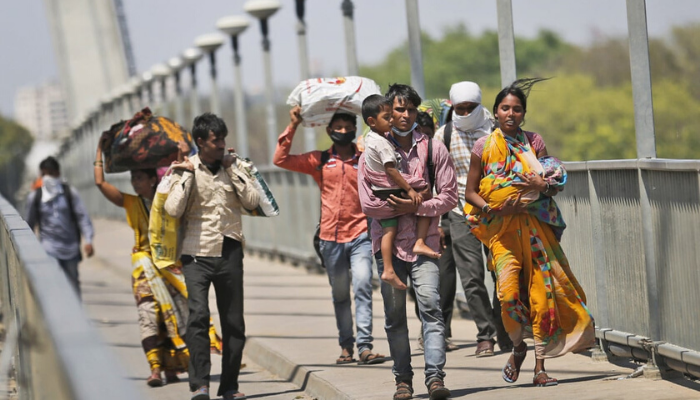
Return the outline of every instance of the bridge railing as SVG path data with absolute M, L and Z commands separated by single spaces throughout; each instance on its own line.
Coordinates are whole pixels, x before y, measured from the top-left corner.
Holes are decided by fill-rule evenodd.
M 605 350 L 616 355 L 651 360 L 653 352 L 675 368 L 700 377 L 700 323 L 696 305 L 700 303 L 700 250 L 696 246 L 700 236 L 700 160 L 639 159 L 566 163 L 569 176 L 565 191 L 556 197 L 568 225 L 562 243 L 573 270 L 586 292 L 588 305 L 596 321 L 597 333 Z M 281 210 L 280 216 L 273 218 L 246 218 L 244 225 L 248 249 L 310 266 L 316 265 L 318 261 L 312 246 L 312 237 L 319 218 L 319 190 L 311 177 L 273 167 L 259 168 L 276 198 Z M 76 186 L 83 187 L 83 196 L 94 214 L 113 217 L 122 210 L 106 206 L 106 202 L 86 176 Z M 117 185 L 128 188 L 128 175 L 116 178 Z
M 17 383 L 19 399 L 87 400 L 92 399 L 140 399 L 111 353 L 101 341 L 98 332 L 91 326 L 68 280 L 56 261 L 47 255 L 33 232 L 19 214 L 4 198 L 0 197 L 0 285 L 3 321 L 6 332 L 3 349 L 0 358 L 0 385 L 6 381 L 13 364 Z

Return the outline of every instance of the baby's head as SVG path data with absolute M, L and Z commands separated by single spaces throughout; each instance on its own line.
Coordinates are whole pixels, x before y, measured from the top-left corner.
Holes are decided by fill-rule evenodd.
M 382 95 L 375 94 L 369 96 L 363 101 L 362 108 L 362 114 L 364 122 L 375 132 L 380 133 L 385 133 L 391 130 L 392 109 L 393 107 L 391 101 Z

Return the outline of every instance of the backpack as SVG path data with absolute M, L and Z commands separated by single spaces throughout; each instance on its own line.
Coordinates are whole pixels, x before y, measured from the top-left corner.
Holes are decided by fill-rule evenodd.
M 316 227 L 315 233 L 313 239 L 313 246 L 315 251 L 317 255 L 321 261 L 321 267 L 325 269 L 326 267 L 322 255 L 320 248 L 320 215 L 319 217 L 319 221 Z M 330 158 L 330 154 L 328 150 L 321 152 L 321 157 L 320 164 L 315 168 L 321 172 L 321 182 L 323 182 L 323 169 L 324 165 L 328 162 Z
M 67 183 L 62 183 L 63 191 L 66 197 L 66 198 L 70 212 L 70 216 L 79 241 L 81 237 L 81 233 L 74 207 L 73 202 L 72 192 L 70 187 Z M 40 208 L 42 193 L 42 188 L 40 187 L 36 189 L 35 194 L 32 205 L 33 210 L 36 217 L 36 223 L 39 227 L 40 231 L 41 229 L 40 223 L 41 219 L 41 206 Z

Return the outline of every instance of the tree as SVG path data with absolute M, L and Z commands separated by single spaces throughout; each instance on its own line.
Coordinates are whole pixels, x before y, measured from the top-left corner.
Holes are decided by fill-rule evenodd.
M 16 123 L 0 116 L 0 194 L 13 204 L 15 203 L 14 198 L 15 193 L 19 189 L 25 166 L 24 160 L 26 155 L 32 147 L 33 139 L 29 132 L 23 127 Z

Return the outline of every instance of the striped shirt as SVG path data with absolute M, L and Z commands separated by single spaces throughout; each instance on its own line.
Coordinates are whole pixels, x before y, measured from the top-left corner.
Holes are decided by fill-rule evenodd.
M 449 152 L 455 167 L 459 198 L 457 205 L 452 211 L 463 216 L 463 208 L 466 202 L 464 198 L 466 189 L 467 178 L 469 171 L 471 156 L 471 152 L 477 140 L 484 136 L 488 136 L 481 131 L 471 132 L 462 132 L 453 126 L 451 136 Z M 444 143 L 444 133 L 446 124 L 435 133 L 434 140 Z

